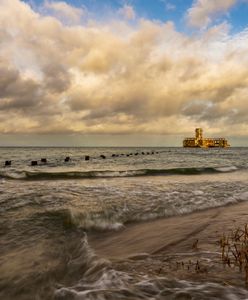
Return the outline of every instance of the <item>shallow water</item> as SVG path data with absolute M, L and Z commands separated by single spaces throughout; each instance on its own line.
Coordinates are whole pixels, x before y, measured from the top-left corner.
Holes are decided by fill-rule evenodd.
M 196 211 L 237 203 L 248 200 L 248 148 L 217 149 L 147 148 L 31 148 L 0 148 L 2 164 L 0 171 L 0 245 L 1 249 L 0 264 L 0 296 L 6 299 L 49 299 L 53 297 L 60 299 L 152 299 L 190 299 L 188 295 L 197 299 L 200 292 L 202 299 L 213 299 L 218 295 L 217 299 L 245 299 L 245 291 L 238 289 L 225 289 L 221 286 L 208 284 L 204 285 L 163 278 L 135 278 L 126 273 L 116 271 L 110 263 L 96 256 L 88 244 L 84 232 L 101 236 L 101 231 L 120 230 L 128 223 L 186 214 Z M 5 160 L 11 160 L 13 164 L 9 167 L 3 166 Z M 38 160 L 38 166 L 30 166 L 31 160 Z M 66 156 L 72 157 L 68 163 L 63 160 Z M 40 158 L 47 158 L 46 164 L 40 162 Z M 90 155 L 90 160 L 85 162 L 85 155 Z M 104 155 L 105 159 L 99 156 Z

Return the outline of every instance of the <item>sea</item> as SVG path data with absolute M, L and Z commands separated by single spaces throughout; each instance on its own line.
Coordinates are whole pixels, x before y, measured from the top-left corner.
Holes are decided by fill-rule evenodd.
M 114 299 L 248 299 L 248 291 L 243 289 L 234 290 L 230 287 L 207 283 L 205 285 L 168 278 L 132 278 L 132 275 L 119 271 L 107 260 L 96 255 L 88 240 L 89 236 L 93 235 L 100 238 L 103 232 L 114 231 L 121 231 L 129 224 L 183 215 L 211 208 L 230 205 L 248 200 L 248 148 L 214 148 L 210 149 L 180 148 L 80 148 L 34 148 L 6 147 L 0 149 L 0 299 L 7 299 Z M 11 161 L 11 165 L 5 166 L 5 161 Z

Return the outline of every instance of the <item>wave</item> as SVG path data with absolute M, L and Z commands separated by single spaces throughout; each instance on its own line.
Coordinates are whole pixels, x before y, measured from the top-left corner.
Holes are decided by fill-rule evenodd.
M 85 179 L 104 178 L 127 177 L 153 176 L 158 176 L 181 175 L 196 175 L 211 174 L 226 173 L 233 172 L 238 170 L 238 168 L 234 166 L 225 166 L 223 167 L 202 167 L 180 168 L 158 169 L 148 169 L 126 170 L 110 170 L 88 171 L 81 171 L 59 172 L 49 172 L 27 171 L 26 170 L 20 171 L 0 172 L 0 177 L 2 178 L 16 180 L 55 180 L 78 179 Z
M 179 216 L 201 211 L 212 208 L 230 205 L 245 201 L 248 201 L 248 192 L 246 191 L 235 194 L 231 197 L 227 197 L 214 199 L 208 199 L 204 193 L 198 197 L 194 190 L 190 195 L 191 201 L 186 202 L 182 194 L 180 197 L 181 201 L 175 198 L 173 199 L 173 205 L 165 202 L 164 205 L 153 207 L 138 207 L 132 210 L 124 206 L 120 205 L 118 209 L 100 209 L 96 211 L 93 211 L 82 209 L 75 207 L 68 207 L 57 209 L 46 209 L 45 211 L 36 213 L 32 216 L 33 220 L 42 219 L 46 222 L 52 222 L 57 220 L 58 224 L 62 224 L 65 229 L 73 228 L 83 230 L 87 232 L 94 232 L 117 231 L 124 229 L 127 224 L 155 220 L 161 218 L 166 218 L 175 216 Z
M 109 212 L 93 212 L 81 211 L 77 209 L 73 208 L 63 208 L 65 209 L 49 210 L 45 210 L 44 212 L 40 212 L 33 215 L 33 219 L 42 218 L 46 220 L 57 220 L 63 224 L 64 228 L 77 228 L 82 229 L 86 231 L 116 231 L 121 229 L 125 226 L 122 222 L 117 220 L 118 217 L 111 216 Z

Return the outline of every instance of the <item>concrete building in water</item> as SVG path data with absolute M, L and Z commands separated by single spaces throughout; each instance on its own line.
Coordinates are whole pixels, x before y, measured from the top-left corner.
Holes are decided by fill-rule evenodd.
M 219 147 L 225 148 L 230 146 L 228 142 L 225 138 L 203 138 L 203 132 L 202 128 L 196 128 L 195 133 L 195 137 L 189 138 L 185 138 L 183 141 L 183 147 L 200 147 L 204 148 Z

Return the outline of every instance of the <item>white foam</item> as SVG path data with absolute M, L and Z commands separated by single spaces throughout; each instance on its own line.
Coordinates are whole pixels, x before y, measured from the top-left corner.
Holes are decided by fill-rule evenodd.
M 226 166 L 222 167 L 219 167 L 215 169 L 219 171 L 222 172 L 230 172 L 238 170 L 239 169 L 235 166 Z
M 238 197 L 239 199 L 243 201 L 247 201 L 248 199 L 248 192 L 245 192 L 238 195 Z
M 200 190 L 196 190 L 192 192 L 194 193 L 193 194 L 197 196 L 202 195 L 204 195 L 204 192 Z
M 104 230 L 102 231 L 109 230 L 119 230 L 123 228 L 125 226 L 120 222 L 119 222 L 109 219 L 104 219 L 100 217 L 94 217 L 94 214 L 87 213 L 87 214 L 74 209 L 69 209 L 69 214 L 71 223 L 79 227 L 80 228 L 87 230 L 93 229 L 98 230 Z
M 225 286 L 215 283 L 198 283 L 181 280 L 163 278 L 163 277 L 151 279 L 147 279 L 145 275 L 142 280 L 136 283 L 132 284 L 132 281 L 122 280 L 115 282 L 116 278 L 108 278 L 107 272 L 101 279 L 102 281 L 100 285 L 93 284 L 87 287 L 89 288 L 84 290 L 83 286 L 70 288 L 61 288 L 55 292 L 55 299 L 60 300 L 68 299 L 83 300 L 92 300 L 96 299 L 100 300 L 113 299 L 120 299 L 124 300 L 133 299 L 141 299 L 145 300 L 154 299 L 160 300 L 167 299 L 173 299 L 177 300 L 188 299 L 214 300 L 218 299 L 227 300 L 248 300 L 248 291 L 241 288 L 229 286 Z M 123 276 L 123 274 L 116 273 L 116 275 Z

